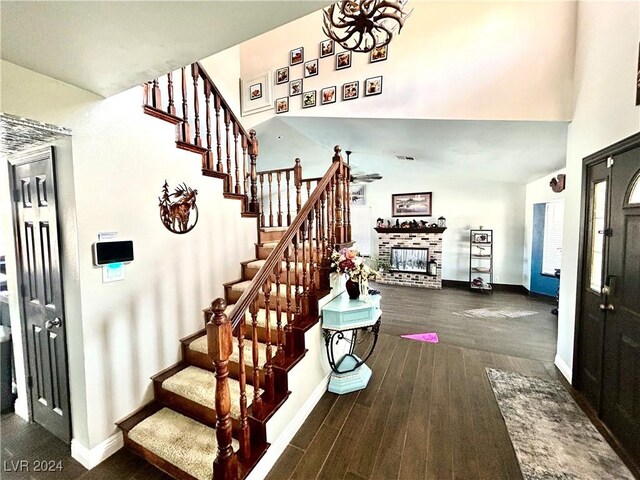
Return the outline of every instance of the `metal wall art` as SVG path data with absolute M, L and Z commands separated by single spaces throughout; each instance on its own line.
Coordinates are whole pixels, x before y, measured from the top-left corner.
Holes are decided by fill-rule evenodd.
M 162 196 L 159 197 L 160 217 L 163 224 L 170 231 L 177 234 L 183 234 L 192 230 L 197 223 L 199 215 L 196 203 L 197 190 L 192 189 L 183 184 L 176 187 L 174 193 L 169 194 L 169 187 L 166 179 L 162 189 Z

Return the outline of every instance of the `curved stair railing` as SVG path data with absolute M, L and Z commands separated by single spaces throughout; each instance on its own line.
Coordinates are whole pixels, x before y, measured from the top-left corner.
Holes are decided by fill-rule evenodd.
M 323 177 L 319 178 L 304 204 L 301 203 L 302 180 L 299 160 L 296 160 L 295 174 L 297 214 L 278 243 L 229 313 L 225 315 L 226 303 L 221 297 L 212 302 L 213 313 L 207 327 L 209 355 L 216 367 L 216 404 L 218 451 L 214 466 L 214 478 L 236 478 L 238 459 L 244 461 L 253 457 L 257 452 L 253 452 L 252 424 L 263 421 L 283 399 L 278 396 L 274 367 L 285 369 L 304 353 L 304 339 L 299 340 L 300 335 L 318 321 L 318 299 L 330 291 L 329 281 L 330 257 L 334 248 L 351 244 L 350 230 L 345 224 L 348 208 L 350 169 L 344 162 L 340 153 L 340 148 L 336 146 L 332 164 Z M 235 426 L 230 418 L 230 394 L 228 380 L 228 364 L 235 340 L 239 351 L 240 415 Z M 245 365 L 245 338 L 247 326 L 251 332 L 250 376 Z M 266 350 L 262 359 L 258 347 L 260 315 L 263 319 Z M 231 441 L 234 432 L 240 442 L 238 452 L 233 452 Z M 247 383 L 252 385 L 251 407 L 248 407 Z

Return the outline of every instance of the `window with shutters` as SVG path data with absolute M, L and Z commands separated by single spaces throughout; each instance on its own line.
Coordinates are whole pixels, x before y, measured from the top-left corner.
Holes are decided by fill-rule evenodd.
M 543 247 L 542 274 L 549 275 L 555 275 L 555 270 L 561 268 L 562 241 L 563 233 L 564 200 L 560 200 L 545 204 L 545 213 L 544 234 Z

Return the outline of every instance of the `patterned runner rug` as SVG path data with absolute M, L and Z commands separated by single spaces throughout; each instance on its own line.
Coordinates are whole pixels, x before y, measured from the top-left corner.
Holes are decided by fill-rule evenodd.
M 487 368 L 487 374 L 504 419 L 525 480 L 569 479 L 574 480 L 634 480 L 631 473 L 559 382 Z

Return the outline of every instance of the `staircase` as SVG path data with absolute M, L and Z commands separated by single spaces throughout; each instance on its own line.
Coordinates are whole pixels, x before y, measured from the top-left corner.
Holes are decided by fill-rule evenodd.
M 202 66 L 197 63 L 144 84 L 144 113 L 176 125 L 176 147 L 201 155 L 202 174 L 224 181 L 224 195 L 242 202 L 242 217 L 256 217 L 258 232 L 255 258 L 242 263 L 242 278 L 224 284 L 225 298 L 216 298 L 204 312 L 202 329 L 180 340 L 183 360 L 152 376 L 154 400 L 117 423 L 124 434 L 125 446 L 176 479 L 237 479 L 246 477 L 265 453 L 273 439 L 267 438 L 267 423 L 290 395 L 289 374 L 306 354 L 305 333 L 319 321 L 318 301 L 329 293 L 330 255 L 334 248 L 351 245 L 349 198 L 350 173 L 337 146 L 331 165 L 323 177 L 304 180 L 300 160 L 296 159 L 293 167 L 261 172 L 257 171 L 258 145 L 255 131 L 246 132 Z M 174 78 L 179 80 L 180 103 L 174 98 Z M 166 91 L 166 105 L 161 101 Z

